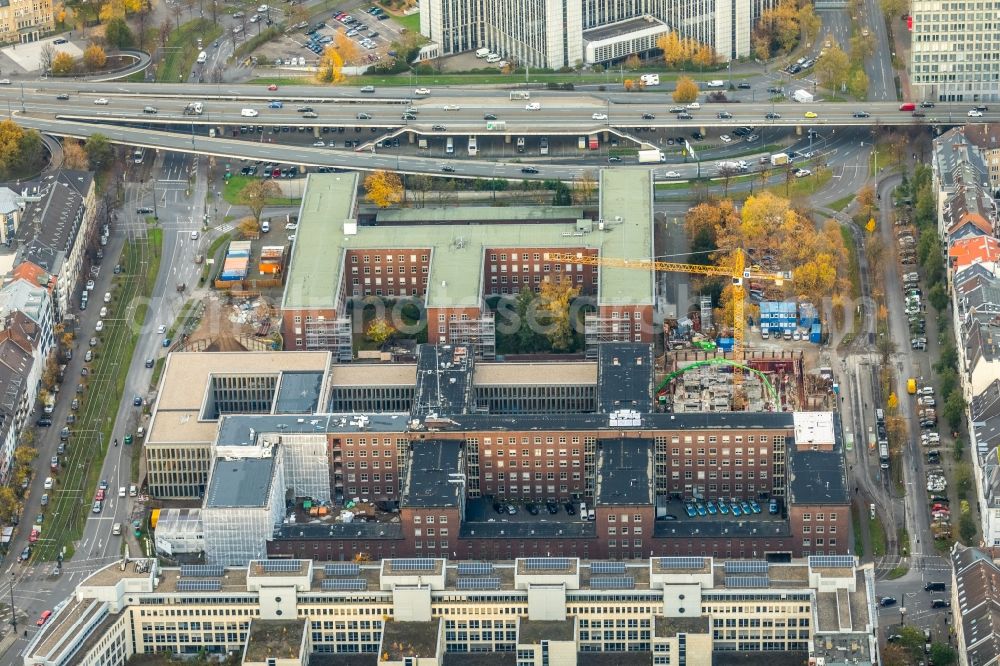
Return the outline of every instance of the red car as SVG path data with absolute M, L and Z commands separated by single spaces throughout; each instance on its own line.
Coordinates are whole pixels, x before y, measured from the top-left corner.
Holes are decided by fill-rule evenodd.
M 46 610 L 41 613 L 40 618 L 36 621 L 36 625 L 40 627 L 44 625 L 51 616 L 53 611 Z
M 99 502 L 104 501 L 105 497 L 105 491 L 102 489 L 98 489 L 95 496 L 95 501 Z
M 276 91 L 278 90 L 278 86 L 275 84 L 270 84 L 267 89 L 269 91 Z
M 36 529 L 32 529 L 28 539 L 29 543 L 33 543 L 37 542 L 40 533 Z

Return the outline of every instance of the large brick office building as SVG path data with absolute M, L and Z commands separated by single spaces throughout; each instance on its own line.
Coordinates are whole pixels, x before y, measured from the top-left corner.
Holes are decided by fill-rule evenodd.
M 229 565 L 256 556 L 275 555 L 337 560 L 365 553 L 374 558 L 412 556 L 503 559 L 550 555 L 622 558 L 674 555 L 732 557 L 795 556 L 848 553 L 851 542 L 848 495 L 839 420 L 831 413 L 653 413 L 652 359 L 649 344 L 600 344 L 597 361 L 540 366 L 477 362 L 468 349 L 449 345 L 419 347 L 416 365 L 337 365 L 324 353 L 173 354 L 168 361 L 146 444 L 150 494 L 163 498 L 205 498 L 205 543 L 214 544 L 211 525 L 226 524 L 234 550 L 207 556 Z M 386 509 L 372 520 L 284 519 L 286 499 L 300 505 L 305 498 L 338 511 L 346 501 L 355 500 Z M 687 505 L 761 501 L 761 513 L 687 515 Z M 541 384 L 555 397 L 540 404 L 533 394 Z M 593 519 L 581 520 L 580 503 L 593 512 Z M 220 492 L 229 485 L 244 488 L 236 495 Z M 777 514 L 767 512 L 770 499 L 776 499 Z M 183 392 L 170 387 L 174 381 L 184 381 Z M 542 510 L 536 516 L 527 511 L 529 503 Z M 353 408 L 356 403 L 369 407 L 363 415 Z M 253 368 L 275 368 L 258 377 Z M 517 411 L 522 402 L 536 412 Z
M 402 209 L 361 216 L 357 204 L 358 177 L 356 173 L 310 174 L 303 200 L 282 303 L 282 327 L 286 350 L 330 350 L 338 362 L 351 360 L 352 309 L 366 300 L 412 300 L 421 305 L 430 343 L 467 344 L 478 358 L 492 358 L 495 350 L 495 328 L 501 324 L 485 299 L 517 294 L 526 287 L 537 291 L 545 279 L 569 280 L 595 308 L 586 320 L 588 350 L 593 356 L 600 341 L 650 342 L 653 336 L 654 276 L 649 271 L 591 266 L 550 260 L 550 252 L 635 260 L 650 259 L 653 253 L 652 179 L 650 172 L 602 170 L 600 180 L 600 202 L 594 210 L 575 207 L 460 207 Z

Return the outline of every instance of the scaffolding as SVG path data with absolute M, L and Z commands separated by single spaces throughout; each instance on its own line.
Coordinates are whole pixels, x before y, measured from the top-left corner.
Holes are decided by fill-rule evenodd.
M 306 350 L 327 350 L 332 352 L 335 361 L 345 363 L 351 361 L 353 357 L 352 350 L 351 319 L 348 315 L 334 319 L 320 318 L 305 322 L 304 329 L 304 341 Z
M 484 311 L 482 317 L 477 319 L 450 321 L 449 326 L 449 343 L 456 345 L 463 345 L 471 348 L 475 357 L 482 360 L 494 360 L 496 352 L 496 336 L 494 316 L 492 312 Z
M 613 342 L 633 342 L 633 334 L 640 332 L 640 322 L 622 318 L 603 317 L 593 313 L 587 313 L 585 317 L 585 355 L 588 360 L 596 360 L 598 356 L 599 344 Z

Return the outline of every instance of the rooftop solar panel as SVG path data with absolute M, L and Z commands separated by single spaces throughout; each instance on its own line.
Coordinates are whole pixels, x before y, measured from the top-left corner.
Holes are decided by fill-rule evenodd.
M 328 578 L 321 581 L 321 589 L 326 590 L 355 591 L 363 591 L 367 589 L 367 580 L 363 578 Z
M 705 558 L 701 557 L 659 557 L 659 565 L 661 569 L 702 569 L 705 565 Z
M 590 582 L 591 587 L 595 589 L 634 589 L 634 577 L 630 576 L 619 576 L 617 577 L 591 577 Z
M 625 562 L 596 561 L 591 563 L 591 574 L 624 574 L 626 570 Z
M 457 589 L 462 590 L 495 590 L 500 588 L 500 578 L 496 576 L 490 576 L 492 577 L 462 578 L 457 578 Z
M 180 570 L 181 577 L 220 577 L 224 575 L 224 567 L 221 565 L 181 565 Z
M 358 564 L 350 563 L 335 563 L 324 565 L 324 576 L 354 576 L 358 575 L 360 568 Z
M 458 575 L 485 575 L 493 572 L 493 565 L 488 562 L 462 562 L 458 564 Z
M 208 591 L 220 591 L 222 586 L 222 581 L 217 579 L 195 578 L 197 579 L 180 579 L 177 583 L 177 592 L 183 592 Z

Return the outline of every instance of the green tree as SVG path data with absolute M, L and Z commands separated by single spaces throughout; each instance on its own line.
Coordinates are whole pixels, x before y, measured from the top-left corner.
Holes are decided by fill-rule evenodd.
M 938 283 L 931 288 L 928 297 L 931 304 L 938 312 L 944 312 L 948 307 L 950 300 L 944 284 Z
M 86 151 L 90 164 L 93 168 L 98 169 L 110 163 L 114 156 L 114 149 L 107 137 L 99 133 L 94 133 L 84 142 L 84 150 Z
M 815 65 L 815 72 L 820 85 L 835 91 L 839 91 L 841 87 L 847 83 L 847 79 L 850 68 L 850 61 L 847 55 L 839 46 L 834 44 L 822 55 L 818 59 Z
M 932 254 L 939 251 L 939 245 L 936 234 L 929 232 L 921 233 L 917 246 L 917 259 L 922 266 Z
M 935 370 L 940 373 L 947 369 L 957 370 L 958 366 L 958 352 L 953 342 L 949 341 L 940 348 L 939 353 L 938 360 L 934 365 Z
M 923 650 L 925 643 L 925 639 L 922 630 L 909 624 L 900 628 L 899 633 L 900 637 L 898 644 L 911 654 L 915 658 L 920 658 L 923 654 Z
M 932 663 L 936 666 L 950 666 L 957 661 L 957 656 L 955 650 L 951 648 L 948 644 L 939 642 L 933 642 L 931 648 L 930 656 Z
M 956 389 L 946 396 L 942 411 L 942 415 L 947 421 L 950 427 L 954 431 L 958 431 L 964 419 L 966 404 L 962 392 Z
M 960 516 L 959 523 L 959 536 L 962 542 L 966 545 L 975 545 L 975 541 L 977 533 L 977 527 L 970 513 L 965 513 Z
M 523 353 L 527 352 L 536 351 L 536 336 L 533 324 L 536 320 L 536 295 L 530 287 L 526 286 L 518 292 L 515 303 L 515 307 L 518 319 L 514 336 L 517 342 L 516 348 Z
M 105 26 L 105 40 L 111 45 L 121 49 L 130 48 L 134 43 L 134 37 L 131 30 L 126 22 L 124 18 L 116 17 L 108 21 Z
M 847 83 L 848 91 L 851 95 L 861 100 L 866 96 L 869 85 L 869 80 L 867 75 L 864 70 L 860 68 L 856 68 L 850 75 Z

